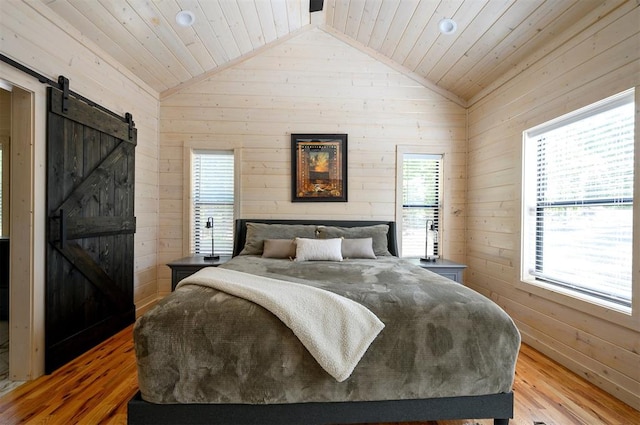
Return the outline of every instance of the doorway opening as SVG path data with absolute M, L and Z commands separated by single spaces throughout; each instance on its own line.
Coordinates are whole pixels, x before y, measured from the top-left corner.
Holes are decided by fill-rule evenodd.
M 0 346 L 0 366 L 6 364 L 7 371 L 3 373 L 0 383 L 0 396 L 27 381 L 43 373 L 38 361 L 41 356 L 35 347 L 41 344 L 34 326 L 34 305 L 37 301 L 34 297 L 34 185 L 34 93 L 16 86 L 4 80 L 0 80 L 0 141 L 2 145 L 1 165 L 0 222 L 1 243 L 0 262 L 0 336 L 2 340 Z
M 0 88 L 0 393 L 12 384 L 9 379 L 9 290 L 10 240 L 9 236 L 10 214 L 10 157 L 11 135 L 11 95 L 10 86 Z

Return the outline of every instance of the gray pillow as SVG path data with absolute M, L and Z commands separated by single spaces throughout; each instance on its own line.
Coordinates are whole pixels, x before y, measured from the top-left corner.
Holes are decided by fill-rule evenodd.
M 371 237 L 373 242 L 373 249 L 376 256 L 380 256 L 391 255 L 388 249 L 388 238 L 387 238 L 389 227 L 386 223 L 377 225 L 358 227 L 345 227 L 323 226 L 318 226 L 318 238 L 325 239 L 334 238 L 357 239 Z
M 373 249 L 373 241 L 371 237 L 367 238 L 351 239 L 342 239 L 342 257 L 346 259 L 351 258 L 377 259 Z
M 239 255 L 262 255 L 264 247 L 264 241 L 268 239 L 288 239 L 292 240 L 298 237 L 311 238 L 315 238 L 316 225 L 299 225 L 277 224 L 271 224 L 248 222 L 246 224 L 247 230 L 246 235 L 245 246 Z

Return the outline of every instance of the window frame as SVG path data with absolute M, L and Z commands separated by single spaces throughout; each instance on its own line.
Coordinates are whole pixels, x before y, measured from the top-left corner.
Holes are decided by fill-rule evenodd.
M 517 271 L 519 278 L 516 282 L 516 288 L 569 307 L 590 315 L 634 329 L 640 322 L 640 250 L 633 248 L 632 257 L 631 308 L 626 308 L 618 304 L 580 293 L 558 285 L 548 283 L 534 278 L 528 271 L 528 263 L 526 258 L 532 237 L 528 229 L 531 220 L 528 216 L 533 207 L 535 211 L 535 203 L 530 202 L 531 197 L 527 198 L 527 193 L 536 193 L 536 169 L 535 160 L 529 162 L 528 158 L 535 158 L 536 152 L 536 143 L 527 143 L 528 136 L 540 134 L 539 129 L 545 126 L 555 125 L 563 119 L 574 120 L 580 115 L 584 116 L 586 110 L 597 108 L 601 111 L 602 105 L 617 95 L 609 95 L 598 101 L 537 126 L 524 130 L 522 134 L 522 174 L 520 224 L 521 239 L 519 256 L 520 260 Z M 640 208 L 637 203 L 638 196 L 640 192 L 640 173 L 635 172 L 633 196 L 636 204 L 632 214 L 633 225 L 632 248 L 640 245 Z M 639 141 L 640 130 L 638 125 L 640 89 L 633 94 L 635 103 L 634 170 L 637 170 L 640 162 Z M 617 94 L 623 96 L 633 89 Z
M 191 252 L 191 247 L 193 243 L 192 223 L 193 211 L 192 188 L 193 156 L 195 151 L 228 152 L 232 152 L 234 159 L 234 203 L 233 224 L 235 227 L 235 220 L 241 216 L 240 189 L 240 183 L 241 149 L 225 144 L 219 147 L 212 148 L 210 143 L 198 142 L 188 142 L 183 148 L 183 212 L 182 219 L 183 225 L 182 252 L 183 256 L 200 255 Z M 235 230 L 236 229 L 232 229 L 232 234 Z
M 438 228 L 438 239 L 436 255 L 440 258 L 446 258 L 444 239 L 446 220 L 444 216 L 445 206 L 445 164 L 446 154 L 441 152 L 435 152 L 434 149 L 423 146 L 398 145 L 396 148 L 396 182 L 397 186 L 396 193 L 396 222 L 398 245 L 398 256 L 401 258 L 417 258 L 425 256 L 426 252 L 418 257 L 405 257 L 403 250 L 403 212 L 404 208 L 403 201 L 403 194 L 404 190 L 403 185 L 404 156 L 408 154 L 436 156 L 440 157 L 440 165 L 439 176 L 440 174 L 439 189 Z

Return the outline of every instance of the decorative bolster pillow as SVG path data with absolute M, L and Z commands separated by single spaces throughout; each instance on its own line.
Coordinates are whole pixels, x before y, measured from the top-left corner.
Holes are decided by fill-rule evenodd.
M 342 238 L 328 239 L 319 239 L 295 238 L 296 250 L 296 256 L 295 261 L 342 261 Z
M 354 258 L 375 259 L 377 258 L 374 252 L 373 247 L 373 239 L 370 237 L 366 238 L 350 239 L 343 239 L 342 244 L 342 258 Z
M 286 258 L 293 259 L 296 255 L 296 245 L 293 239 L 268 239 L 264 241 L 262 257 L 267 258 Z

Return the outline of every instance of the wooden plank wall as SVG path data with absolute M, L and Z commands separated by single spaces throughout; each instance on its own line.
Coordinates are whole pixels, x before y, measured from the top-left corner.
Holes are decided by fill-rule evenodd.
M 464 212 L 466 137 L 466 112 L 464 108 L 319 28 L 308 30 L 200 82 L 183 88 L 161 100 L 160 148 L 160 226 L 158 278 L 161 294 L 170 291 L 170 271 L 163 264 L 188 252 L 188 241 L 183 232 L 184 212 L 184 147 L 236 149 L 241 154 L 240 218 L 292 218 L 371 219 L 394 220 L 396 211 L 396 146 L 411 145 L 445 154 L 445 248 L 446 256 L 462 261 L 464 254 Z M 291 203 L 290 133 L 348 133 L 349 162 L 348 203 Z
M 9 197 L 10 153 L 10 135 L 11 131 L 10 122 L 10 117 L 11 93 L 0 88 L 0 145 L 2 148 L 2 210 L 0 214 L 2 214 L 2 225 L 0 229 L 0 236 L 4 236 L 8 235 L 10 222 L 9 211 Z
M 637 100 L 640 82 L 640 8 L 636 1 L 629 1 L 606 14 L 598 9 L 590 16 L 557 36 L 553 44 L 540 51 L 470 102 L 467 213 L 467 259 L 466 284 L 495 300 L 515 319 L 525 341 L 635 408 L 640 409 L 640 299 L 640 287 L 638 267 L 634 271 L 634 314 L 630 316 L 600 308 L 520 283 L 520 226 L 522 134 L 526 129 L 635 86 Z M 635 251 L 636 266 L 639 256 L 636 236 Z M 636 132 L 636 151 L 640 151 L 640 143 Z M 640 226 L 636 208 L 635 230 Z
M 12 2 L 2 2 L 2 17 L 0 27 L 2 53 L 55 81 L 61 74 L 70 79 L 70 89 L 119 114 L 132 112 L 138 131 L 135 171 L 136 177 L 135 213 L 137 217 L 137 232 L 135 236 L 135 264 L 134 268 L 135 302 L 140 311 L 158 297 L 156 283 L 158 207 L 158 126 L 159 104 L 158 93 L 114 61 L 98 47 L 56 16 L 41 2 Z M 29 76 L 4 63 L 0 63 L 0 77 L 34 94 L 34 170 L 33 222 L 27 226 L 34 228 L 35 241 L 31 250 L 32 260 L 33 292 L 30 296 L 31 305 L 22 307 L 34 309 L 35 329 L 25 329 L 26 324 L 14 324 L 17 333 L 29 333 L 26 337 L 32 341 L 30 348 L 42 356 L 44 317 L 40 313 L 44 308 L 44 246 L 45 200 L 46 86 Z M 37 370 L 35 375 L 15 379 L 36 378 Z M 23 192 L 28 194 L 30 189 L 27 185 Z M 22 220 L 30 220 L 29 215 Z

